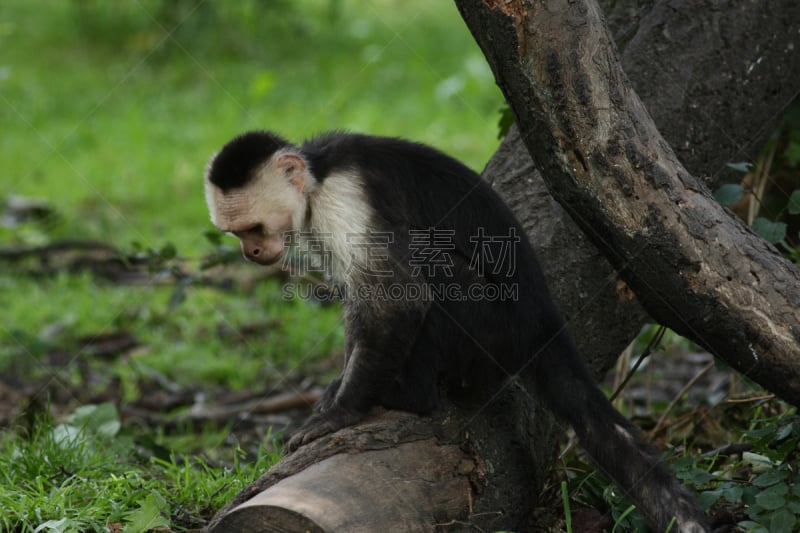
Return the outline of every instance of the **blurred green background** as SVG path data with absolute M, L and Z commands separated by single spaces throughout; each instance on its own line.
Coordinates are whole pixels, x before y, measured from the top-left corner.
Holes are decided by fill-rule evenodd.
M 502 99 L 484 59 L 451 2 L 416 0 L 343 1 L 339 0 L 238 0 L 234 2 L 182 0 L 99 0 L 47 1 L 5 0 L 0 7 L 0 155 L 2 192 L 51 200 L 62 215 L 62 224 L 47 235 L 111 239 L 121 245 L 135 240 L 153 248 L 169 240 L 186 252 L 202 250 L 206 216 L 202 198 L 202 173 L 207 159 L 232 136 L 247 129 L 272 129 L 295 141 L 331 128 L 413 138 L 436 146 L 480 170 L 497 146 L 496 118 Z M 34 240 L 30 233 L 4 230 L 1 243 Z

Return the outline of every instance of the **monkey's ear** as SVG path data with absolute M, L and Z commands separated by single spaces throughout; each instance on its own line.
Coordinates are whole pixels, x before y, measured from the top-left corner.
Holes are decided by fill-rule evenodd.
M 297 154 L 289 152 L 278 155 L 275 162 L 276 167 L 279 172 L 283 173 L 298 190 L 302 193 L 305 186 L 305 177 L 307 166 L 303 158 Z

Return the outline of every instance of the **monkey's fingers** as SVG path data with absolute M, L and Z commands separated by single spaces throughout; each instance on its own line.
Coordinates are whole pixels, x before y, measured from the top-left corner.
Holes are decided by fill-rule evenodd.
M 362 418 L 362 414 L 341 407 L 335 406 L 326 411 L 312 415 L 292 437 L 286 444 L 286 451 L 289 453 L 293 452 L 301 446 L 306 444 L 323 436 L 337 431 L 342 428 L 350 426 Z

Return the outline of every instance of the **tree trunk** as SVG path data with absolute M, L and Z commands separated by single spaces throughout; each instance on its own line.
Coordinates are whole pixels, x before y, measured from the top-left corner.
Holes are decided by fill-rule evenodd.
M 708 349 L 747 376 L 791 402 L 800 404 L 800 272 L 776 251 L 716 203 L 705 186 L 686 171 L 661 135 L 624 75 L 599 8 L 594 1 L 553 1 L 528 5 L 521 1 L 457 0 L 463 16 L 481 46 L 518 121 L 523 140 L 555 198 L 621 274 L 651 316 Z
M 661 133 L 689 172 L 702 179 L 713 189 L 722 183 L 740 179 L 742 175 L 725 167 L 727 163 L 752 160 L 775 129 L 784 109 L 796 98 L 800 89 L 800 42 L 800 3 L 793 0 L 777 0 L 766 2 L 731 0 L 614 0 L 600 0 L 617 45 L 624 71 Z
M 712 188 L 742 176 L 725 168 L 725 163 L 752 159 L 777 125 L 783 108 L 799 93 L 800 77 L 785 74 L 800 71 L 800 53 L 792 53 L 800 19 L 800 4 L 792 0 L 778 0 L 766 5 L 756 2 L 716 1 L 712 7 L 696 0 L 607 0 L 603 2 L 611 31 L 620 50 L 623 67 L 654 121 L 689 170 L 702 176 Z M 648 319 L 637 300 L 624 290 L 609 262 L 550 195 L 516 128 L 512 128 L 484 172 L 484 176 L 512 207 L 534 244 L 554 298 L 566 320 L 582 353 L 597 377 L 607 370 Z M 754 21 L 769 31 L 753 31 Z M 747 113 L 730 111 L 745 108 Z

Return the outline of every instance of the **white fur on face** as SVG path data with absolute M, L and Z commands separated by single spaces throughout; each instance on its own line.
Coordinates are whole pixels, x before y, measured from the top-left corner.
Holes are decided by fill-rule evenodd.
M 276 225 L 282 226 L 281 231 L 299 230 L 302 237 L 322 240 L 323 252 L 330 253 L 332 260 L 332 276 L 341 281 L 345 280 L 347 272 L 359 266 L 352 263 L 366 260 L 363 254 L 353 254 L 352 249 L 353 239 L 367 234 L 371 224 L 373 210 L 366 199 L 363 182 L 356 173 L 341 173 L 328 176 L 321 182 L 317 182 L 306 169 L 301 190 L 273 166 L 275 158 L 283 152 L 279 151 L 258 171 L 256 177 L 242 189 L 230 189 L 225 193 L 205 179 L 205 195 L 212 223 L 223 231 L 234 231 L 247 228 L 260 224 L 269 232 L 274 232 Z M 287 218 L 291 219 L 292 228 L 284 228 Z M 311 210 L 311 217 L 307 221 L 306 216 L 309 206 Z
M 261 224 L 268 232 L 297 230 L 301 229 L 305 215 L 307 204 L 305 196 L 284 174 L 276 169 L 274 164 L 275 158 L 283 151 L 279 151 L 258 170 L 253 180 L 240 189 L 232 189 L 224 192 L 209 182 L 207 176 L 205 182 L 205 195 L 212 223 L 223 231 L 235 231 Z M 287 229 L 283 223 L 288 217 L 292 222 L 292 227 Z M 310 176 L 306 175 L 305 179 L 310 180 Z

